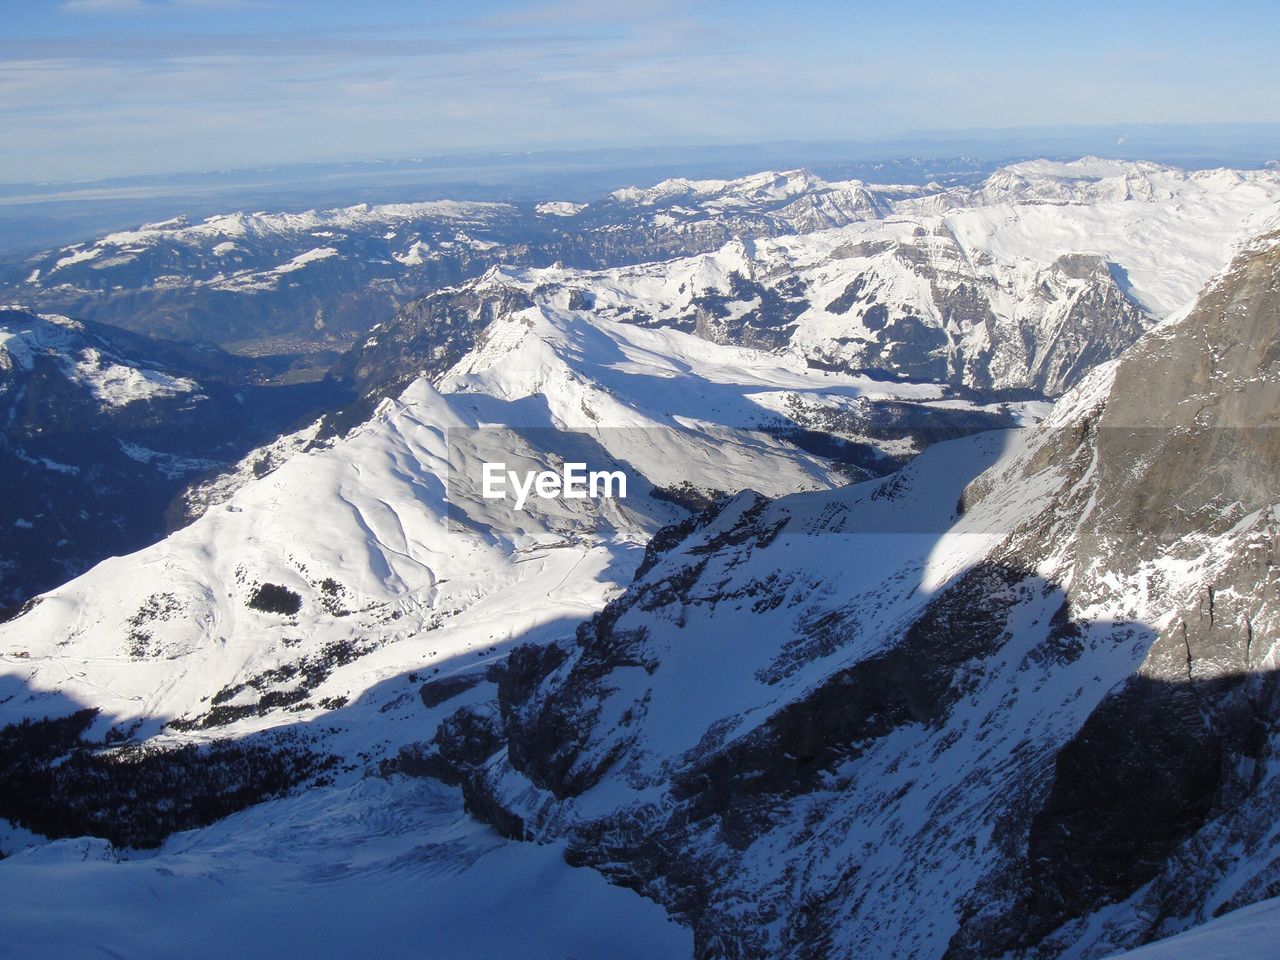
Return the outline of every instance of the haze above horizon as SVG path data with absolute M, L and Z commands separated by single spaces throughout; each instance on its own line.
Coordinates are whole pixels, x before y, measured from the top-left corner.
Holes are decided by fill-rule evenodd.
M 363 6 L 323 0 L 52 0 L 8 7 L 0 16 L 0 115 L 7 135 L 0 142 L 0 183 L 117 177 L 217 168 L 423 155 L 469 150 L 806 140 L 874 140 L 913 131 L 1147 123 L 1269 123 L 1280 119 L 1272 52 L 1280 42 L 1279 20 L 1265 2 L 1228 2 L 1213 9 L 1182 3 L 1075 4 L 1069 14 L 998 1 L 975 11 L 933 1 L 911 5 L 811 1 L 782 7 L 752 0 L 684 5 L 658 0 L 551 0 L 535 4 L 480 0 L 462 14 L 456 8 L 398 0 Z

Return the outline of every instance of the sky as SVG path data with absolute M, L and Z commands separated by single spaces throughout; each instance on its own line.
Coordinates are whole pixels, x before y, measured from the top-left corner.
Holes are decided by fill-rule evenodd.
M 436 2 L 432 0 L 0 0 L 0 183 L 84 179 L 302 162 L 420 156 L 443 153 L 625 145 L 876 139 L 911 132 L 1038 126 L 1192 122 L 1280 122 L 1280 15 L 1273 1 L 1026 3 L 903 2 L 586 0 Z

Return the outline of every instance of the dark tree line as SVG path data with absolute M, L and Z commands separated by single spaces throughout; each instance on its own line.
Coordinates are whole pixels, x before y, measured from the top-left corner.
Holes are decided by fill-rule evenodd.
M 107 749 L 80 739 L 96 718 L 97 710 L 86 709 L 62 718 L 23 721 L 0 730 L 0 816 L 49 838 L 91 835 L 106 838 L 117 846 L 143 848 L 159 846 L 171 833 L 207 825 L 258 802 L 282 795 L 297 784 L 333 766 L 335 759 L 292 744 L 264 744 L 224 740 L 205 745 L 162 747 L 138 745 Z

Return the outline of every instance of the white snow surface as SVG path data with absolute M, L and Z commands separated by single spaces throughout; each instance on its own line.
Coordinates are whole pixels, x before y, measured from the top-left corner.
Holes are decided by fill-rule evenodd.
M 557 845 L 537 847 L 505 841 L 467 817 L 453 791 L 431 782 L 366 780 L 348 787 L 320 789 L 298 799 L 266 803 L 199 832 L 175 836 L 158 854 L 117 860 L 104 840 L 64 840 L 0 861 L 0 920 L 8 947 L 20 944 L 23 960 L 86 960 L 107 956 L 132 960 L 306 957 L 327 960 L 400 955 L 446 960 L 520 956 L 534 960 L 599 957 L 633 960 L 691 955 L 691 935 L 668 920 L 660 906 L 607 883 L 593 871 L 567 867 Z
M 674 198 L 696 198 L 715 197 L 740 206 L 751 198 L 758 199 L 779 200 L 791 198 L 819 186 L 862 185 L 860 181 L 849 181 L 838 184 L 830 184 L 806 170 L 798 169 L 783 172 L 767 171 L 740 178 L 696 180 L 677 178 L 668 179 L 650 187 L 626 187 L 609 194 L 613 200 L 640 206 L 647 206 Z
M 536 212 L 545 216 L 569 217 L 574 216 L 586 208 L 587 204 L 564 201 L 546 201 L 535 205 Z
M 1036 160 L 1002 167 L 976 187 L 906 187 L 869 185 L 856 180 L 828 182 L 807 170 L 767 171 L 736 179 L 708 180 L 670 179 L 649 187 L 627 187 L 592 205 L 550 200 L 534 205 L 541 216 L 572 216 L 587 209 L 644 214 L 660 227 L 678 230 L 710 221 L 732 228 L 764 216 L 782 233 L 814 235 L 833 230 L 846 234 L 846 250 L 833 243 L 821 286 L 812 313 L 801 320 L 796 349 L 825 347 L 847 333 L 851 317 L 831 316 L 821 308 L 839 293 L 836 281 L 855 271 L 870 269 L 880 280 L 876 295 L 888 306 L 930 310 L 918 282 L 910 281 L 912 257 L 893 265 L 896 253 L 873 252 L 877 244 L 888 243 L 897 250 L 919 249 L 926 263 L 959 266 L 975 280 L 996 283 L 1007 295 L 1006 313 L 1038 285 L 1038 274 L 1063 253 L 1091 254 L 1117 266 L 1121 286 L 1155 316 L 1163 318 L 1183 306 L 1215 271 L 1225 265 L 1237 243 L 1280 214 L 1280 171 L 1184 170 L 1153 163 L 1085 158 L 1070 162 Z M 368 205 L 293 213 L 228 213 L 193 224 L 180 219 L 108 234 L 95 241 L 62 248 L 29 282 L 39 287 L 69 280 L 78 264 L 106 270 L 158 245 L 210 250 L 219 261 L 240 241 L 257 239 L 298 244 L 348 231 L 393 237 L 397 228 L 423 219 L 442 222 L 458 232 L 453 239 L 438 241 L 443 251 L 453 242 L 484 250 L 489 242 L 466 237 L 465 228 L 519 213 L 507 204 L 440 200 L 415 203 Z M 200 278 L 167 277 L 156 286 L 205 285 L 246 294 L 276 289 L 281 277 L 324 256 L 353 256 L 337 241 L 267 268 L 222 275 L 216 260 Z M 431 256 L 425 243 L 415 241 L 389 255 L 404 267 L 418 267 Z M 859 245 L 864 252 L 837 263 Z M 1067 302 L 1072 291 L 1056 291 Z
M 1145 192 L 1083 175 L 1049 177 L 1008 167 L 1023 186 L 1018 191 L 987 188 L 937 203 L 937 196 L 901 201 L 892 215 L 827 229 L 751 240 L 733 240 L 713 252 L 666 261 L 592 271 L 552 268 L 513 273 L 514 279 L 563 288 L 563 308 L 572 289 L 589 291 L 594 315 L 650 325 L 691 323 L 709 298 L 728 302 L 726 323 L 762 306 L 733 292 L 743 279 L 779 290 L 783 280 L 802 291 L 807 304 L 787 329 L 785 350 L 798 358 L 844 358 L 851 368 L 862 366 L 860 349 L 877 358 L 886 317 L 915 316 L 967 358 L 989 355 L 992 386 L 1027 387 L 1044 375 L 1052 392 L 1062 388 L 1045 369 L 1055 345 L 1071 338 L 1080 307 L 1099 295 L 1127 296 L 1142 309 L 1148 326 L 1177 314 L 1256 232 L 1280 215 L 1280 174 L 1213 171 L 1191 174 L 1149 164 L 1129 164 L 1124 177 L 1155 185 Z M 666 181 L 650 193 L 620 192 L 630 202 L 640 204 L 674 192 L 741 197 L 743 190 L 797 190 L 793 176 L 762 177 L 739 182 Z M 981 289 L 990 317 L 956 320 L 954 303 L 969 297 Z M 1053 202 L 1032 202 L 1042 192 L 1058 198 Z M 1085 171 L 1110 170 L 1085 163 Z M 1049 169 L 1076 170 L 1069 163 Z M 851 303 L 848 290 L 862 291 Z M 874 323 L 872 310 L 885 311 Z
M 16 318 L 0 323 L 0 369 L 12 369 L 15 365 L 30 371 L 36 356 L 49 354 L 65 358 L 70 356 L 79 337 L 84 331 L 83 325 L 64 316 L 49 314 L 36 316 L 25 313 L 22 318 Z M 17 306 L 12 306 L 13 310 L 22 310 Z
M 20 318 L 0 322 L 0 372 L 16 366 L 30 371 L 39 356 L 51 357 L 61 365 L 68 379 L 84 388 L 93 398 L 105 407 L 122 407 L 137 401 L 194 393 L 200 385 L 188 378 L 176 377 L 85 345 L 88 336 L 82 324 L 61 315 L 24 313 Z
M 416 240 L 404 253 L 392 253 L 393 258 L 405 265 L 415 266 L 424 263 L 430 250 L 429 245 L 421 240 Z
M 275 268 L 272 272 L 279 273 L 292 272 L 302 268 L 311 263 L 338 255 L 338 251 L 332 247 L 322 247 L 309 250 L 295 256 L 290 261 Z
M 197 384 L 188 378 L 176 377 L 161 372 L 113 362 L 96 349 L 88 348 L 81 351 L 75 364 L 72 379 L 84 385 L 97 400 L 108 407 L 121 407 L 140 400 L 190 393 L 196 390 Z
M 1115 956 L 1112 960 L 1255 960 L 1272 960 L 1277 954 L 1277 946 L 1280 942 L 1280 899 L 1270 899 L 1239 909 L 1170 938 Z
M 101 270 L 131 262 L 148 249 L 167 246 L 199 251 L 206 249 L 217 259 L 247 248 L 241 245 L 249 241 L 264 241 L 268 250 L 273 242 L 294 243 L 311 238 L 326 240 L 340 236 L 336 231 L 381 233 L 386 229 L 417 221 L 437 222 L 458 227 L 485 223 L 517 212 L 510 204 L 447 200 L 408 203 L 360 204 L 347 207 L 294 213 L 276 212 L 239 212 L 215 215 L 193 224 L 182 217 L 107 234 L 91 242 L 72 245 L 57 251 L 58 257 L 46 270 L 34 272 L 26 282 L 33 284 L 55 285 L 64 280 L 63 270 L 84 263 Z M 291 271 L 321 258 L 340 254 L 336 248 L 315 248 L 258 275 L 258 287 L 243 279 L 238 286 L 242 293 L 252 289 L 268 289 L 261 277 Z
M 348 228 L 372 224 L 392 224 L 428 217 L 464 222 L 480 220 L 512 209 L 508 204 L 468 201 L 438 200 L 412 203 L 371 204 L 363 203 L 347 207 L 297 213 L 243 212 L 215 215 L 195 224 L 180 219 L 145 225 L 135 230 L 119 231 L 104 236 L 99 242 L 100 247 L 123 247 L 154 243 L 162 240 L 181 241 L 215 238 L 230 240 L 240 237 L 319 231 L 332 227 Z
M 777 536 L 728 538 L 753 505 L 745 496 L 661 560 L 645 577 L 646 584 L 682 583 L 687 595 L 628 606 L 610 621 L 611 637 L 625 638 L 627 662 L 607 673 L 581 709 L 591 717 L 589 733 L 577 739 L 573 769 L 604 769 L 602 778 L 568 800 L 555 800 L 498 755 L 486 770 L 493 795 L 543 841 L 563 837 L 574 822 L 657 821 L 675 806 L 672 783 L 695 755 L 705 756 L 747 734 L 839 671 L 891 649 L 932 598 L 985 558 L 999 562 L 1008 537 L 1050 513 L 1075 480 L 1044 454 L 1107 397 L 1118 368 L 1113 362 L 1094 371 L 1039 428 L 937 443 L 896 475 L 838 490 L 795 495 L 770 504 L 750 523 L 759 531 L 786 522 Z M 852 862 L 858 877 L 848 900 L 832 902 L 828 916 L 841 938 L 842 956 L 942 956 L 958 926 L 963 900 L 1005 855 L 993 830 L 1002 795 L 1026 787 L 1013 773 L 1029 745 L 1047 757 L 1076 732 L 1109 690 L 1144 664 L 1161 617 L 1188 603 L 1262 523 L 1256 516 L 1214 543 L 1192 538 L 1186 549 L 1197 561 L 1167 571 L 1158 597 L 1139 587 L 1150 571 L 1073 571 L 1072 545 L 1091 520 L 1087 509 L 1058 517 L 1052 541 L 1062 548 L 1032 571 L 998 647 L 973 664 L 974 685 L 948 707 L 945 723 L 904 723 L 822 773 L 822 785 L 779 808 L 735 858 L 717 893 L 733 910 L 781 900 L 792 904 L 833 889 Z M 1070 585 L 1090 655 L 1071 662 L 1040 660 L 1034 651 Z M 1090 929 L 1074 956 L 1089 956 L 1106 931 Z M 958 518 L 951 513 L 965 487 L 979 495 Z M 839 634 L 839 643 L 822 646 L 820 624 Z M 712 830 L 698 843 L 713 851 L 721 842 Z
M 1178 314 L 1245 243 L 1280 217 L 1280 171 L 1213 170 L 1189 172 L 1161 165 L 1086 159 L 1069 163 L 1037 161 L 1001 168 L 979 187 L 917 192 L 904 199 L 880 202 L 871 191 L 866 206 L 836 216 L 830 198 L 840 192 L 871 190 L 855 182 L 829 184 L 805 171 L 771 172 L 734 180 L 668 180 L 650 188 L 628 188 L 611 194 L 611 202 L 650 211 L 655 223 L 672 228 L 684 220 L 732 218 L 745 210 L 772 210 L 795 231 L 772 237 L 730 241 L 713 252 L 661 262 L 590 271 L 553 268 L 523 273 L 547 284 L 591 292 L 591 310 L 601 316 L 647 324 L 689 324 L 709 298 L 727 301 L 727 314 L 710 325 L 730 323 L 763 305 L 734 295 L 735 284 L 744 279 L 774 289 L 800 290 L 808 305 L 785 330 L 787 352 L 852 368 L 879 364 L 886 318 L 916 317 L 961 358 L 988 357 L 990 384 L 997 387 L 1040 386 L 1056 394 L 1064 360 L 1051 352 L 1073 336 L 1071 327 L 1098 297 L 1126 297 L 1140 308 L 1147 326 Z M 982 310 L 967 317 L 956 305 L 970 302 L 980 290 Z
M 138 554 L 109 560 L 48 595 L 30 615 L 0 627 L 0 651 L 24 649 L 30 659 L 1 661 L 29 686 L 100 705 L 118 721 L 169 719 L 189 713 L 220 688 L 337 640 L 375 637 L 379 652 L 335 674 L 315 696 L 358 695 L 385 677 L 478 652 L 556 622 L 575 622 L 624 581 L 650 532 L 681 515 L 670 505 L 647 497 L 649 486 L 690 482 L 701 489 L 754 489 L 770 495 L 829 488 L 841 481 L 826 463 L 754 429 L 777 421 L 776 398 L 780 391 L 819 399 L 893 395 L 922 400 L 940 395 L 938 387 L 886 384 L 856 376 L 822 376 L 790 358 L 710 343 L 683 333 L 602 321 L 586 324 L 573 312 L 537 307 L 495 321 L 478 347 L 435 386 L 421 379 L 346 438 L 325 449 L 292 456 L 270 476 L 246 484 L 196 523 Z M 464 457 L 545 459 L 547 450 L 512 448 L 511 426 L 583 430 L 639 477 L 638 496 L 616 503 L 545 503 L 513 530 L 506 511 L 476 497 L 461 504 L 476 533 L 450 529 L 444 493 L 450 470 L 470 465 Z M 255 582 L 282 583 L 307 597 L 306 640 L 291 651 L 282 644 L 299 626 L 246 608 L 244 599 Z M 129 619 L 157 593 L 174 593 L 184 605 L 185 615 L 151 625 L 157 655 L 135 660 L 124 651 Z M 326 576 L 341 582 L 350 616 L 323 615 L 314 602 Z M 243 721 L 238 732 L 319 715 L 317 710 Z M 81 678 L 68 678 L 60 665 L 69 654 L 95 664 Z M 469 430 L 474 448 L 448 447 L 449 428 Z M 15 701 L 0 706 L 0 714 L 25 710 Z M 42 711 L 38 697 L 24 709 Z
M 1236 241 L 1256 233 L 1280 210 L 1280 171 L 1185 170 L 1153 163 L 1105 160 L 1089 157 L 1071 162 L 1039 160 L 1009 165 L 993 173 L 981 186 L 910 190 L 871 186 L 858 181 L 827 182 L 806 170 L 770 171 L 734 180 L 667 180 L 648 188 L 628 187 L 610 194 L 613 202 L 642 208 L 661 206 L 670 214 L 712 216 L 789 200 L 841 197 L 846 216 L 841 221 L 908 221 L 928 231 L 951 230 L 966 252 L 985 253 L 1007 262 L 1028 259 L 1047 263 L 1063 252 L 1091 253 L 1120 264 L 1129 272 L 1134 292 L 1154 313 L 1165 314 L 1184 304 L 1213 272 L 1225 264 Z M 896 201 L 882 196 L 880 191 L 912 194 Z M 861 214 L 853 215 L 848 204 L 864 202 Z M 823 221 L 800 217 L 820 228 Z M 800 212 L 786 207 L 793 218 Z

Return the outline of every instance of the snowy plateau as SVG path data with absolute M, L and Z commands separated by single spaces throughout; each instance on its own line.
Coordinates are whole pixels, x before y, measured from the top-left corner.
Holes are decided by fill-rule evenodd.
M 203 477 L 123 435 L 115 445 L 136 468 L 179 470 L 184 526 L 8 609 L 0 633 L 0 954 L 26 958 L 352 956 L 611 958 L 1254 958 L 1274 955 L 1280 912 L 1280 442 L 1280 174 L 1088 160 L 1015 163 L 969 185 L 875 185 L 795 171 L 627 188 L 592 203 L 383 205 L 154 224 L 23 259 L 1 292 L 22 306 L 0 313 L 0 402 L 21 417 L 37 372 L 107 423 L 142 409 L 168 420 L 217 399 L 209 357 L 147 360 L 103 339 L 127 308 L 165 314 L 173 338 L 236 301 L 210 341 L 243 342 L 257 315 L 279 316 L 272 336 L 347 337 L 329 375 L 349 400 L 246 449 L 222 448 Z M 493 464 L 529 477 L 588 462 L 626 471 L 626 498 L 530 497 L 519 513 L 449 480 Z M 34 427 L 0 449 L 33 498 L 65 474 L 40 464 Z

